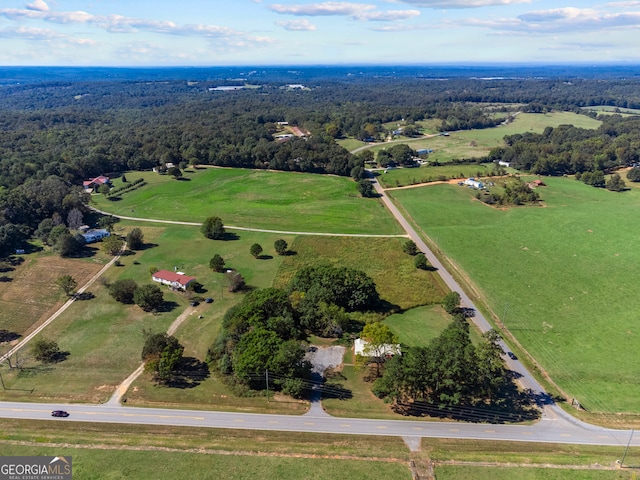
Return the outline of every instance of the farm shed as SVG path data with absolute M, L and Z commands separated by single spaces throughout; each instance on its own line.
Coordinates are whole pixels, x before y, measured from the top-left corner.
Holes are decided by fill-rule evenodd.
M 110 236 L 109 230 L 104 229 L 96 229 L 92 230 L 88 230 L 84 233 L 81 234 L 84 239 L 85 243 L 93 243 L 102 240 L 102 239 Z
M 194 277 L 188 276 L 181 272 L 173 272 L 165 270 L 159 270 L 152 275 L 152 280 L 154 281 L 177 289 L 184 290 L 189 286 L 189 284 L 197 279 Z
M 485 187 L 484 186 L 483 182 L 479 181 L 472 177 L 470 177 L 464 181 L 464 185 L 471 187 L 475 189 L 482 189 Z

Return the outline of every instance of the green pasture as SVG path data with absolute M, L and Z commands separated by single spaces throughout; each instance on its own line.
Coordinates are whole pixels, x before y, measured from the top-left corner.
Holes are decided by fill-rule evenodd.
M 296 479 L 335 479 L 346 475 L 351 479 L 369 479 L 375 477 L 411 480 L 411 474 L 406 462 L 373 461 L 369 459 L 355 460 L 328 458 L 299 458 L 295 456 L 266 456 L 254 454 L 222 454 L 155 450 L 151 449 L 95 449 L 60 447 L 2 445 L 3 455 L 27 455 L 72 456 L 73 477 L 77 479 L 134 479 L 139 480 L 165 478 L 213 479 L 231 479 L 235 480 L 260 478 L 265 480 Z
M 640 114 L 640 109 L 626 108 L 617 107 L 611 106 L 603 106 L 598 106 L 582 107 L 583 110 L 590 111 L 594 111 L 600 114 L 610 115 L 617 114 L 624 116 L 631 116 Z
M 225 225 L 274 230 L 338 233 L 400 234 L 399 226 L 378 200 L 360 197 L 355 183 L 351 179 L 343 177 L 285 172 L 216 168 L 208 168 L 185 173 L 186 180 L 176 180 L 169 176 L 150 172 L 126 174 L 129 182 L 141 176 L 150 184 L 139 189 L 123 194 L 121 200 L 111 201 L 100 195 L 93 195 L 94 206 L 114 214 L 155 219 L 184 221 L 200 223 L 207 217 L 215 215 L 221 217 Z M 121 182 L 118 178 L 114 183 L 115 187 L 121 186 Z
M 147 248 L 121 258 L 122 266 L 114 266 L 89 289 L 96 298 L 76 302 L 42 332 L 42 336 L 57 341 L 61 349 L 70 353 L 65 361 L 51 365 L 42 365 L 32 360 L 28 346 L 20 352 L 18 357 L 24 369 L 20 371 L 3 369 L 2 374 L 8 389 L 0 392 L 2 400 L 29 400 L 56 399 L 72 401 L 102 402 L 108 399 L 117 385 L 136 369 L 140 362 L 140 355 L 144 342 L 143 329 L 155 332 L 165 331 L 172 322 L 188 308 L 189 296 L 184 293 L 175 293 L 163 287 L 163 291 L 170 310 L 158 314 L 146 313 L 134 305 L 122 305 L 111 298 L 104 284 L 122 278 L 134 278 L 138 284 L 151 283 L 149 267 L 172 270 L 176 267 L 189 275 L 195 276 L 204 287 L 203 297 L 210 296 L 215 300 L 213 304 L 201 304 L 193 310 L 175 334 L 185 347 L 185 355 L 204 360 L 208 348 L 216 337 L 223 313 L 241 298 L 242 294 L 232 294 L 226 291 L 225 275 L 212 272 L 208 266 L 209 259 L 217 252 L 224 257 L 227 266 L 240 272 L 251 287 L 265 287 L 270 285 L 282 259 L 273 252 L 273 242 L 282 236 L 241 231 L 238 240 L 216 241 L 205 239 L 196 227 L 183 226 L 153 227 L 142 225 Z M 187 391 L 180 390 L 180 398 L 187 403 L 196 401 L 201 395 L 196 387 Z M 256 259 L 248 253 L 252 243 L 260 243 L 264 249 L 264 259 Z M 117 224 L 116 232 L 124 234 L 134 225 L 123 223 Z M 289 243 L 294 237 L 283 236 Z
M 467 164 L 461 165 L 446 164 L 436 166 L 424 165 L 420 167 L 412 168 L 398 168 L 390 170 L 377 172 L 376 178 L 384 188 L 393 188 L 432 182 L 439 181 L 447 181 L 451 179 L 464 179 L 470 177 L 485 177 L 490 175 L 494 166 L 493 164 Z
M 569 178 L 544 178 L 548 186 L 538 189 L 545 206 L 496 209 L 478 202 L 468 190 L 449 185 L 439 185 L 388 192 L 403 207 L 422 231 L 436 242 L 438 248 L 465 272 L 492 310 L 560 387 L 592 413 L 639 412 L 640 386 L 637 381 L 640 370 L 635 354 L 640 346 L 640 332 L 632 299 L 640 277 L 636 266 L 640 260 L 640 252 L 634 245 L 640 234 L 640 225 L 630 220 L 640 207 L 640 191 L 636 188 L 619 194 L 591 187 Z
M 367 145 L 368 144 L 364 142 L 353 138 L 343 138 L 345 139 L 340 139 L 336 140 L 336 144 L 337 143 L 344 148 L 349 151 L 351 151 L 363 146 Z
M 285 257 L 274 281 L 275 287 L 284 287 L 300 268 L 316 264 L 323 261 L 329 262 L 337 266 L 346 266 L 363 270 L 374 280 L 381 297 L 397 310 L 405 310 L 416 306 L 439 303 L 448 290 L 436 272 L 419 270 L 414 267 L 414 258 L 402 252 L 402 244 L 409 239 L 399 239 L 342 237 L 298 236 L 289 248 L 296 254 Z

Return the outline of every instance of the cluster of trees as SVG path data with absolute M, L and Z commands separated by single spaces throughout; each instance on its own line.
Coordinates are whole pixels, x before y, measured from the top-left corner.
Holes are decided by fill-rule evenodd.
M 386 361 L 383 376 L 375 381 L 373 389 L 375 394 L 392 402 L 395 408 L 402 409 L 404 405 L 416 402 L 424 402 L 442 407 L 447 406 L 472 405 L 500 402 L 500 392 L 511 382 L 501 356 L 504 352 L 499 344 L 499 336 L 492 330 L 484 334 L 482 339 L 476 346 L 471 341 L 468 322 L 462 313 L 457 313 L 449 326 L 426 347 L 412 347 L 403 349 L 402 355 L 397 355 Z
M 275 379 L 276 386 L 288 394 L 295 396 L 303 395 L 304 380 L 310 376 L 310 365 L 304 359 L 306 349 L 304 340 L 310 332 L 323 336 L 340 336 L 350 320 L 349 313 L 375 308 L 379 301 L 379 296 L 371 279 L 361 271 L 344 267 L 334 267 L 326 264 L 300 269 L 285 289 L 270 288 L 252 291 L 237 305 L 227 311 L 224 318 L 222 331 L 215 343 L 210 347 L 207 358 L 209 364 L 237 384 L 256 389 L 263 388 L 265 371 Z
M 159 383 L 166 384 L 170 382 L 174 377 L 177 368 L 183 357 L 184 348 L 174 336 L 163 333 L 147 334 L 141 357 L 145 364 L 144 370 L 152 375 L 153 380 Z
M 478 192 L 476 195 L 477 198 L 488 204 L 509 205 L 521 205 L 534 203 L 539 201 L 540 197 L 538 193 L 530 188 L 528 184 L 523 181 L 519 178 L 511 178 L 502 184 L 503 189 L 502 193 L 492 192 Z
M 164 300 L 162 291 L 157 285 L 151 284 L 139 285 L 132 279 L 120 279 L 109 285 L 109 294 L 117 301 L 124 304 L 136 304 L 146 312 L 156 311 L 160 310 L 164 304 Z

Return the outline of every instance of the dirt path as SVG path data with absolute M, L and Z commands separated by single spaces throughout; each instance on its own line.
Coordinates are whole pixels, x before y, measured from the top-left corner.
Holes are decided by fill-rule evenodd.
M 121 400 L 131 385 L 144 371 L 144 363 L 141 363 L 135 371 L 124 380 L 121 384 L 117 386 L 114 393 L 106 403 L 108 405 L 120 405 Z M 195 309 L 192 307 L 188 307 L 185 311 L 174 320 L 167 330 L 167 335 L 173 335 L 184 321 L 191 315 L 195 313 Z

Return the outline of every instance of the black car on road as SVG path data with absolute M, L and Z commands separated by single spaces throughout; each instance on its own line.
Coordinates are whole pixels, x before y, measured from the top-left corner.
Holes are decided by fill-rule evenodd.
M 51 412 L 51 416 L 54 417 L 68 417 L 69 415 L 70 414 L 66 411 L 62 410 L 55 410 Z

